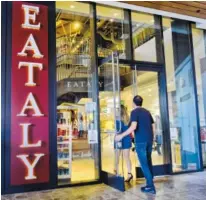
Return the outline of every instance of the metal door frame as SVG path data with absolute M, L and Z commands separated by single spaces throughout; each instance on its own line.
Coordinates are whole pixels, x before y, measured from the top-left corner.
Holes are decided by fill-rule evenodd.
M 140 71 L 156 72 L 158 75 L 159 97 L 159 101 L 161 118 L 163 134 L 163 163 L 165 164 L 159 165 L 154 165 L 153 168 L 155 177 L 156 176 L 168 175 L 173 173 L 172 170 L 172 163 L 170 135 L 169 120 L 168 102 L 167 91 L 166 78 L 166 74 L 164 64 L 148 62 L 125 60 L 119 59 L 119 65 L 123 64 L 128 65 L 130 66 L 132 70 L 135 70 L 135 65 L 137 72 Z M 98 60 L 98 64 L 102 65 L 103 64 L 110 61 L 111 60 L 111 56 L 110 56 L 106 58 L 99 58 Z M 136 167 L 136 178 L 140 178 L 144 176 L 140 167 Z M 104 183 L 105 181 L 105 173 L 103 178 L 102 179 Z
M 166 73 L 163 66 L 164 65 L 160 66 L 154 65 L 150 63 L 144 63 L 138 64 L 140 63 L 136 62 L 137 63 L 132 65 L 132 69 L 135 70 L 135 64 L 137 73 L 139 71 L 156 72 L 158 77 L 159 97 L 160 112 L 161 118 L 162 127 L 163 135 L 163 153 L 164 151 L 163 158 L 163 163 L 165 164 L 159 165 L 153 165 L 153 170 L 154 176 L 168 175 L 172 173 L 172 163 L 170 139 L 169 121 L 168 102 L 166 80 Z M 136 167 L 136 178 L 140 178 L 144 176 L 140 167 Z

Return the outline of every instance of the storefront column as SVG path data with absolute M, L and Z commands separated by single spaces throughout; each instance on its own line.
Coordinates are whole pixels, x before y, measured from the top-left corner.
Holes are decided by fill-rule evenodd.
M 93 102 L 96 102 L 95 122 L 95 129 L 97 130 L 98 134 L 98 142 L 97 144 L 93 144 L 94 149 L 93 149 L 95 161 L 95 175 L 98 180 L 101 180 L 101 138 L 100 133 L 101 135 L 100 129 L 100 125 L 99 98 L 99 86 L 98 67 L 98 61 L 97 44 L 97 40 L 96 42 L 97 35 L 96 31 L 97 29 L 96 10 L 96 3 L 91 3 L 90 6 L 90 22 L 91 42 L 91 69 L 92 77 L 91 75 L 92 88 L 91 92 L 92 96 L 91 99 L 92 97 Z
M 2 31 L 1 38 L 1 91 L 2 95 L 1 96 L 1 114 L 2 112 L 1 119 L 1 158 L 2 162 L 1 167 L 2 172 L 1 175 L 1 190 L 4 195 L 5 189 L 5 126 L 6 120 L 5 122 L 6 111 L 5 107 L 6 101 L 6 60 L 6 43 L 7 37 L 6 39 L 7 31 L 7 25 L 6 27 L 7 21 L 7 2 L 3 1 L 2 3 L 1 1 L 1 10 L 2 12 L 1 17 L 2 15 L 1 22 L 1 26 Z
M 189 21 L 189 49 L 191 53 L 192 67 L 192 75 L 194 86 L 194 91 L 195 105 L 197 116 L 197 131 L 198 135 L 197 137 L 199 148 L 199 154 L 200 152 L 199 160 L 200 166 L 200 170 L 203 169 L 203 161 L 202 152 L 201 137 L 200 120 L 199 110 L 198 103 L 198 95 L 197 88 L 196 75 L 195 64 L 194 51 L 193 46 L 192 29 L 192 25 Z

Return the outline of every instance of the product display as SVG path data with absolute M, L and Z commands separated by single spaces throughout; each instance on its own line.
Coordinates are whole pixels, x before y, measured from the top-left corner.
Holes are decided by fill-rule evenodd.
M 65 181 L 70 182 L 71 178 L 71 169 L 72 159 L 71 157 L 72 153 L 71 154 L 72 146 L 71 148 L 72 143 L 70 137 L 69 130 L 69 126 L 65 126 L 65 125 L 61 127 L 61 124 L 58 124 L 58 130 L 62 130 L 61 131 L 66 134 L 63 136 L 57 136 L 57 145 L 58 153 L 57 151 L 58 163 L 58 176 L 59 184 L 61 184 L 61 181 Z
M 71 180 L 72 159 L 72 133 L 71 124 L 69 124 L 70 118 L 66 109 L 64 108 L 63 110 L 61 107 L 56 110 L 58 110 L 57 119 L 58 124 L 57 127 L 57 147 L 58 153 L 57 151 L 58 165 L 58 180 L 59 184 L 68 184 Z
M 57 155 L 58 159 L 58 178 L 59 184 L 67 184 L 71 182 L 72 174 L 72 162 L 78 159 L 87 158 L 92 158 L 91 150 L 91 146 L 88 142 L 87 134 L 88 136 L 87 125 L 87 118 L 84 111 L 84 106 L 78 106 L 68 103 L 64 103 L 57 107 L 57 147 L 58 151 Z

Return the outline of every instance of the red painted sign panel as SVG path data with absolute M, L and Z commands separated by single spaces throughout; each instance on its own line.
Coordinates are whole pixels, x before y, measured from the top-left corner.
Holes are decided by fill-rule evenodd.
M 11 74 L 12 78 L 11 99 L 11 162 L 11 185 L 18 185 L 36 183 L 44 183 L 49 181 L 49 136 L 48 101 L 48 7 L 41 5 L 22 2 L 13 2 L 12 11 L 12 69 Z

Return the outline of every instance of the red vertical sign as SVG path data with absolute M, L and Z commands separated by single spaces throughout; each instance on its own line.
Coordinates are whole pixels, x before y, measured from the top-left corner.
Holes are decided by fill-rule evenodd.
M 49 136 L 48 101 L 48 8 L 45 6 L 23 2 L 13 2 L 12 19 L 12 64 L 11 113 L 11 181 L 11 185 L 18 185 L 36 183 L 43 183 L 49 181 Z

